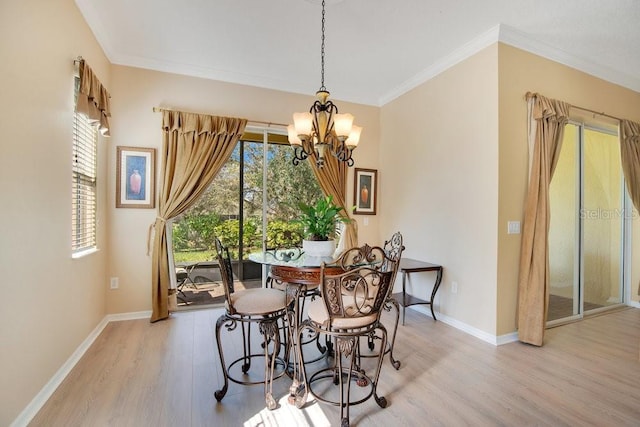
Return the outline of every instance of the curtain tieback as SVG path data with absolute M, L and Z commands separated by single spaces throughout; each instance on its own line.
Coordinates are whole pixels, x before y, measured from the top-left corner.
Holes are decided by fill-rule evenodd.
M 161 217 L 156 217 L 156 220 L 152 223 L 150 225 L 148 229 L 147 244 L 147 256 L 149 256 L 151 251 L 151 243 L 152 235 L 154 234 L 156 226 L 157 223 L 160 222 L 161 226 L 165 227 L 166 223 L 166 219 L 165 219 Z

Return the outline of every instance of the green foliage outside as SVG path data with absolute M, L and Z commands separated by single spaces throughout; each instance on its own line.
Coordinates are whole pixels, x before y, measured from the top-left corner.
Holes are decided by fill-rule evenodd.
M 176 263 L 212 260 L 215 256 L 214 237 L 219 237 L 222 243 L 229 248 L 231 257 L 237 260 L 239 256 L 240 214 L 240 202 L 243 209 L 243 259 L 250 252 L 261 250 L 263 241 L 262 230 L 263 184 L 263 143 L 244 142 L 244 171 L 241 170 L 239 143 L 231 157 L 208 188 L 191 208 L 173 224 L 173 238 L 174 256 Z M 266 178 L 268 183 L 266 212 L 267 216 L 267 241 L 270 246 L 285 247 L 299 246 L 303 229 L 297 221 L 301 214 L 300 203 L 310 204 L 324 197 L 311 168 L 304 162 L 296 167 L 291 162 L 293 151 L 290 146 L 270 144 L 267 153 L 268 163 Z M 244 185 L 240 192 L 240 175 L 241 171 Z
M 180 221 L 174 223 L 173 232 L 173 240 L 174 248 L 182 251 L 191 250 L 212 250 L 214 246 L 213 244 L 214 230 L 222 221 L 218 215 L 214 213 L 189 213 L 183 217 Z
M 175 264 L 208 261 L 214 261 L 216 256 L 214 251 L 207 251 L 203 250 L 195 251 L 174 251 L 174 258 Z
M 221 243 L 229 249 L 230 254 L 233 259 L 238 259 L 239 248 L 240 224 L 239 220 L 228 220 L 215 227 L 215 235 L 220 239 Z M 256 251 L 262 249 L 261 228 L 259 219 L 253 218 L 247 218 L 244 222 L 242 241 L 245 253 Z

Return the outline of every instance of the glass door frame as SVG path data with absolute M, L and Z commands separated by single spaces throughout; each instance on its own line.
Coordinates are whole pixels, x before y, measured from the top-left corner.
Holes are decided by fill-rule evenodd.
M 603 133 L 617 137 L 619 143 L 619 128 L 617 130 L 592 123 L 586 123 L 582 121 L 570 120 L 567 125 L 573 125 L 577 127 L 576 138 L 576 155 L 579 160 L 576 170 L 576 176 L 578 189 L 575 193 L 577 209 L 576 213 L 575 232 L 576 237 L 574 259 L 573 310 L 574 314 L 563 318 L 546 321 L 546 328 L 551 327 L 585 318 L 584 303 L 585 285 L 583 252 L 585 243 L 583 218 L 581 213 L 584 212 L 585 188 L 584 130 L 589 130 Z M 633 214 L 629 216 L 629 212 L 633 213 L 633 207 L 628 194 L 624 177 L 622 175 L 621 184 L 622 199 L 621 244 L 621 264 L 619 282 L 621 287 L 620 292 L 621 302 L 599 308 L 589 310 L 586 316 L 597 314 L 626 304 L 630 299 L 631 257 L 631 231 Z

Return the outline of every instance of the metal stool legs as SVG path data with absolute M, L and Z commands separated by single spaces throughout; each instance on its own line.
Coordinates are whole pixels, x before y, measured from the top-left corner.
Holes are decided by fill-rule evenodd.
M 389 360 L 393 367 L 397 370 L 401 367 L 401 362 L 395 359 L 393 353 L 396 336 L 398 328 L 400 311 L 399 304 L 393 297 L 386 299 L 384 306 L 384 311 L 390 312 L 392 308 L 395 308 L 395 319 L 393 333 L 387 347 L 384 352 L 384 354 L 389 354 Z M 375 340 L 381 338 L 373 334 L 368 336 L 367 340 L 367 344 L 370 351 L 373 351 L 375 347 Z M 376 357 L 375 353 L 366 355 L 359 355 L 359 357 Z
M 283 316 L 254 319 L 246 317 L 235 317 L 224 314 L 217 319 L 216 326 L 216 337 L 219 356 L 224 378 L 224 383 L 222 388 L 214 393 L 216 400 L 221 402 L 228 389 L 229 381 L 244 385 L 251 385 L 264 383 L 264 388 L 266 405 L 269 410 L 275 409 L 277 404 L 273 396 L 273 380 L 281 376 L 286 369 L 286 362 L 278 356 L 281 347 L 279 320 L 283 319 Z M 223 326 L 229 331 L 234 331 L 238 326 L 239 322 L 242 331 L 243 347 L 243 355 L 228 365 L 225 362 L 220 333 Z M 241 370 L 243 374 L 247 374 L 251 367 L 251 360 L 257 357 L 265 357 L 264 380 L 256 381 L 245 381 L 234 377 L 230 372 L 235 365 L 242 363 Z M 260 333 L 263 337 L 263 348 L 264 354 L 251 354 L 251 323 L 257 323 Z M 275 374 L 276 360 L 284 367 L 281 373 Z

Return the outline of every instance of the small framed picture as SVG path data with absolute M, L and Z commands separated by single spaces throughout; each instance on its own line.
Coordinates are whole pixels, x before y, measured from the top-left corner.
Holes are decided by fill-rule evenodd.
M 155 208 L 155 154 L 156 150 L 153 148 L 142 148 L 118 146 L 117 150 L 116 173 L 116 208 Z
M 369 169 L 355 168 L 354 198 L 355 204 L 354 214 L 372 215 L 376 215 L 377 191 L 377 170 Z

